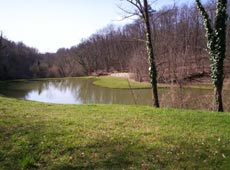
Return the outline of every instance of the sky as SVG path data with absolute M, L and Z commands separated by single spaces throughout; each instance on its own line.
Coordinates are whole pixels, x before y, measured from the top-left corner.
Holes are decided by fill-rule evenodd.
M 49 52 L 56 52 L 57 49 L 62 48 L 67 48 L 76 45 L 97 31 L 111 24 L 118 25 L 123 25 L 128 22 L 130 22 L 129 20 L 121 21 L 123 15 L 121 10 L 117 7 L 127 4 L 118 0 L 0 0 L 0 31 L 2 31 L 4 37 L 15 42 L 22 42 L 31 47 L 38 49 L 40 53 Z M 169 5 L 175 2 L 172 0 L 158 0 L 154 5 L 158 8 L 164 5 Z M 175 0 L 180 3 L 185 3 L 192 2 L 192 0 Z

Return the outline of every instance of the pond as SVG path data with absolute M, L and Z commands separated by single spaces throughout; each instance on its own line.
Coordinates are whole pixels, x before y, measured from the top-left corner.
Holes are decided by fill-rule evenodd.
M 94 79 L 78 78 L 70 78 L 68 79 L 38 80 L 16 81 L 12 81 L 5 83 L 1 83 L 0 88 L 0 94 L 9 97 L 50 103 L 69 104 L 117 104 L 140 105 L 147 105 L 151 106 L 151 89 L 114 89 L 106 88 L 94 85 L 93 84 Z M 161 105 L 165 107 L 172 107 L 188 109 L 211 109 L 212 99 L 212 90 L 197 89 L 185 88 L 177 88 L 159 88 L 159 96 Z M 225 103 L 224 103 L 226 111 L 230 111 L 230 91 L 224 91 L 225 96 L 224 97 Z

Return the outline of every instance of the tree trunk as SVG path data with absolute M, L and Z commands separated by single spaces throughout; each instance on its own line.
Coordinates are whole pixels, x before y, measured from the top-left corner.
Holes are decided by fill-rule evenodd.
M 214 111 L 222 112 L 224 111 L 223 107 L 222 94 L 222 86 L 215 85 L 214 91 L 214 95 L 213 108 Z
M 146 32 L 147 43 L 146 41 L 146 46 L 148 54 L 148 58 L 149 64 L 150 65 L 149 70 L 150 80 L 152 88 L 153 105 L 153 106 L 158 107 L 160 107 L 159 102 L 158 96 L 157 81 L 157 72 L 155 64 L 154 55 L 152 45 L 151 38 L 151 34 L 147 33 Z
M 226 22 L 227 16 L 226 9 L 227 1 L 225 0 L 217 0 L 216 3 L 216 16 L 215 21 L 214 28 L 212 27 L 211 20 L 208 14 L 201 3 L 200 0 L 196 0 L 197 7 L 200 11 L 203 18 L 204 27 L 206 31 L 207 43 L 207 47 L 209 51 L 209 56 L 211 64 L 211 76 L 212 82 L 214 85 L 214 94 L 213 109 L 214 111 L 223 112 L 224 110 L 223 108 L 222 93 L 224 77 L 224 61 L 226 49 Z
M 146 31 L 146 44 L 147 52 L 148 56 L 149 68 L 150 81 L 152 86 L 153 100 L 153 106 L 158 107 L 160 107 L 158 96 L 157 81 L 157 71 L 155 62 L 155 58 L 154 53 L 152 41 L 151 31 L 149 19 L 148 3 L 147 0 L 144 0 L 144 8 L 145 18 L 144 16 Z

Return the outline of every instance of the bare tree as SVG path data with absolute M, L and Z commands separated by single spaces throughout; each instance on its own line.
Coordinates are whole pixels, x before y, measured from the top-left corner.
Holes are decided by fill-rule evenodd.
M 224 77 L 224 61 L 226 49 L 226 25 L 227 13 L 226 9 L 227 5 L 227 0 L 217 0 L 216 3 L 216 14 L 214 26 L 212 26 L 211 20 L 208 14 L 203 6 L 200 1 L 201 0 L 196 0 L 197 8 L 199 9 L 201 14 L 203 18 L 203 21 L 204 27 L 206 31 L 207 43 L 207 47 L 209 52 L 209 56 L 211 64 L 211 78 L 212 82 L 214 85 L 214 98 L 213 109 L 216 111 L 223 112 L 223 108 L 222 93 Z
M 155 61 L 154 51 L 152 37 L 150 20 L 150 16 L 153 11 L 147 0 L 125 0 L 129 3 L 133 6 L 134 6 L 136 10 L 132 13 L 128 12 L 133 16 L 134 15 L 138 15 L 143 21 L 145 26 L 145 30 L 146 46 L 147 56 L 148 54 L 149 71 L 150 81 L 152 86 L 153 100 L 153 106 L 158 107 L 160 107 L 158 96 L 157 81 L 157 71 Z

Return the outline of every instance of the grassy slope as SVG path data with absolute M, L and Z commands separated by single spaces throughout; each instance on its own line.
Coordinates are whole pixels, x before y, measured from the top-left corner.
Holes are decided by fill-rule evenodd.
M 95 85 L 96 85 L 109 88 L 115 88 L 126 89 L 131 88 L 136 89 L 145 88 L 149 88 L 151 87 L 150 83 L 144 82 L 139 82 L 129 81 L 125 78 L 112 77 L 108 76 L 103 76 L 101 77 L 90 77 L 88 78 L 93 78 L 96 80 L 92 83 Z M 199 84 L 197 85 L 184 85 L 183 88 L 204 89 L 211 90 L 213 89 L 213 88 L 211 84 Z M 177 87 L 177 85 L 167 84 L 158 84 L 158 87 L 161 88 Z
M 116 105 L 55 105 L 0 97 L 0 169 L 15 169 L 103 169 L 166 169 L 170 170 L 181 169 L 197 169 L 206 170 L 215 169 L 230 169 L 230 113 L 215 113 L 199 111 L 190 111 L 171 109 L 156 109 L 148 107 L 143 107 Z
M 126 80 L 128 79 L 123 78 L 111 77 L 107 76 L 103 76 L 101 77 L 97 77 L 93 83 L 94 85 L 103 86 L 101 87 L 116 88 L 121 88 L 125 89 L 130 88 L 150 88 L 150 84 L 148 83 L 143 83 L 131 81 Z

